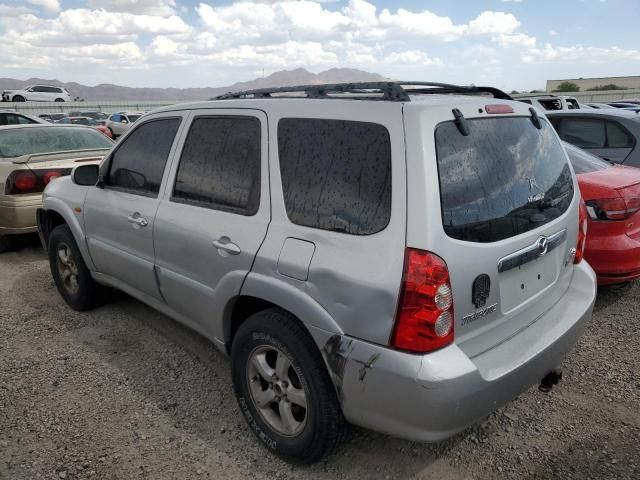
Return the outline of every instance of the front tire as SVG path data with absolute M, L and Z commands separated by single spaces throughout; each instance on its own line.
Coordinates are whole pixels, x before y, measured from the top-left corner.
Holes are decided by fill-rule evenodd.
M 55 101 L 56 102 L 64 102 L 64 99 L 60 98 L 56 98 Z
M 231 352 L 233 384 L 240 408 L 253 433 L 274 453 L 285 460 L 293 463 L 304 464 L 315 462 L 335 449 L 341 441 L 346 428 L 346 422 L 341 411 L 335 390 L 316 344 L 303 327 L 291 316 L 277 309 L 271 309 L 255 313 L 241 325 L 234 339 Z
M 105 289 L 93 280 L 78 248 L 69 226 L 65 224 L 57 226 L 50 234 L 48 245 L 48 253 L 51 272 L 58 291 L 68 305 L 75 310 L 84 311 L 95 307 L 102 303 Z
M 13 97 L 12 101 L 15 102 L 24 102 L 26 101 L 25 97 L 24 97 L 20 95 L 17 95 Z

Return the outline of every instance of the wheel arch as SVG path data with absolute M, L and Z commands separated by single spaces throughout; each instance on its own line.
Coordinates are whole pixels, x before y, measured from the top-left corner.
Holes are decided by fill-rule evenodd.
M 77 215 L 72 211 L 70 207 L 63 202 L 55 198 L 48 197 L 46 206 L 38 210 L 37 217 L 39 233 L 45 249 L 47 251 L 49 237 L 54 228 L 60 225 L 64 224 L 68 225 L 85 262 L 89 270 L 95 270 L 91 257 L 88 251 L 83 230 Z
M 254 313 L 271 308 L 277 308 L 293 316 L 314 339 L 320 349 L 324 344 L 316 332 L 322 332 L 321 337 L 344 333 L 337 323 L 320 304 L 303 291 L 282 280 L 268 276 L 255 273 L 250 273 L 247 277 L 239 295 L 227 304 L 223 317 L 223 326 L 224 342 L 228 352 L 235 334 L 242 323 Z

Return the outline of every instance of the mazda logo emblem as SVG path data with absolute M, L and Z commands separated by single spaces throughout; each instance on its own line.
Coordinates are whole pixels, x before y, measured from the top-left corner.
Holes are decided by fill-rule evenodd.
M 538 255 L 542 256 L 546 254 L 548 250 L 548 241 L 547 237 L 542 236 L 538 239 L 537 243 Z

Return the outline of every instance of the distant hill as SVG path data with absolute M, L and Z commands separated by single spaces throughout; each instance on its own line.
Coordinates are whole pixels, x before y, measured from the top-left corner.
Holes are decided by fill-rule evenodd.
M 101 84 L 94 86 L 88 86 L 73 82 L 66 83 L 55 80 L 32 78 L 23 81 L 9 78 L 0 78 L 0 91 L 21 88 L 31 84 L 41 84 L 62 86 L 68 89 L 73 99 L 78 97 L 90 102 L 95 101 L 180 101 L 205 100 L 217 95 L 231 91 L 280 86 L 288 86 L 304 84 L 336 83 L 358 81 L 375 81 L 386 80 L 383 76 L 377 74 L 355 69 L 343 68 L 334 68 L 315 74 L 302 68 L 292 70 L 278 71 L 266 77 L 244 82 L 239 82 L 227 87 L 193 88 L 137 88 L 108 84 Z

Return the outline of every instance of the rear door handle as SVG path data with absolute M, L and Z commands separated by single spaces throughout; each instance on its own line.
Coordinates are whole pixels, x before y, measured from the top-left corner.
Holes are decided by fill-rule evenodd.
M 141 227 L 145 227 L 148 225 L 148 221 L 137 212 L 136 212 L 131 215 L 130 214 L 127 218 L 130 223 L 135 224 Z
M 228 254 L 233 255 L 237 255 L 241 253 L 241 250 L 239 246 L 232 242 L 228 236 L 223 236 L 216 240 L 213 241 L 213 246 L 217 248 L 220 255 L 225 256 Z

